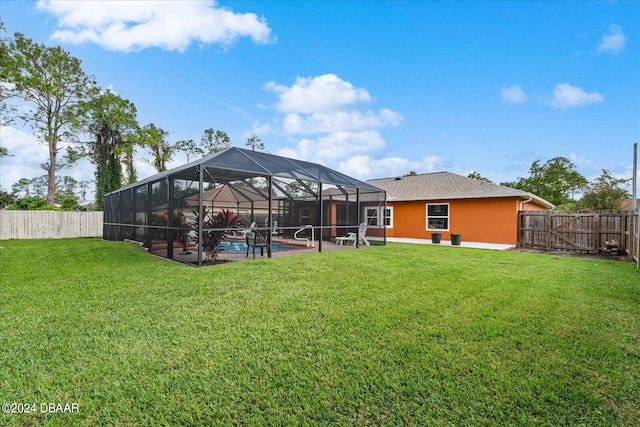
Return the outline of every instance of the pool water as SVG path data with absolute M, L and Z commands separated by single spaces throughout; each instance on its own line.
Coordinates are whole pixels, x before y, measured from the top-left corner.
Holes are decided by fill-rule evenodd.
M 222 241 L 219 245 L 219 251 L 229 253 L 247 253 L 247 246 L 245 242 L 233 241 Z M 290 250 L 297 249 L 304 249 L 306 246 L 296 245 L 289 245 L 276 242 L 272 242 L 271 248 L 274 252 Z

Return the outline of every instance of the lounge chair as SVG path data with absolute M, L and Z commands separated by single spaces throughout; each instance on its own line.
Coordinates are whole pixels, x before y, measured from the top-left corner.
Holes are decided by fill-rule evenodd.
M 255 230 L 256 224 L 255 220 L 254 222 L 252 222 L 248 228 L 242 229 L 240 232 L 240 236 L 242 237 L 246 237 L 250 232 L 251 234 L 254 228 Z
M 263 235 L 255 229 L 251 234 L 246 236 L 246 240 L 247 250 L 246 255 L 248 258 L 249 252 L 250 247 L 253 253 L 254 260 L 256 256 L 256 248 L 260 248 L 261 256 L 264 256 L 264 249 L 267 248 L 267 241 L 264 235 Z
M 345 241 L 353 241 L 353 246 L 357 245 L 359 239 L 363 243 L 368 246 L 370 245 L 369 241 L 365 238 L 367 227 L 366 223 L 362 222 L 359 226 L 357 236 L 355 232 L 350 232 L 347 236 L 337 237 L 335 239 L 336 244 L 340 244 L 341 247 Z

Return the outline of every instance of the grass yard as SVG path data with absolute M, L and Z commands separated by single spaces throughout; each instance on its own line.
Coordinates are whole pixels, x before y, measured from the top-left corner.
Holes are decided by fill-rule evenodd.
M 151 425 L 482 425 L 555 426 L 560 425 L 623 426 L 640 425 L 640 275 L 633 264 L 599 259 L 405 244 L 221 265 L 199 269 L 154 258 L 132 244 L 89 239 L 51 241 L 4 241 L 0 256 L 0 404 L 36 404 L 34 412 L 0 414 L 0 425 L 103 425 L 126 426 Z M 47 403 L 76 405 L 77 411 L 52 414 Z

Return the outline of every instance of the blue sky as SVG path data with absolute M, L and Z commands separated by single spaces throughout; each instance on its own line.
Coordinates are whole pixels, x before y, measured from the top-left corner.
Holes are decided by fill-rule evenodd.
M 171 132 L 169 140 L 199 139 L 206 127 L 227 131 L 234 145 L 242 147 L 250 134 L 259 135 L 269 152 L 320 163 L 361 179 L 391 177 L 414 171 L 421 173 L 447 171 L 465 175 L 474 170 L 497 183 L 525 177 L 532 162 L 564 155 L 576 164 L 578 171 L 591 180 L 605 168 L 621 179 L 632 176 L 633 143 L 640 140 L 640 1 L 537 2 L 347 1 L 121 2 L 22 2 L 1 0 L 0 16 L 10 34 L 17 31 L 42 44 L 59 45 L 83 62 L 84 71 L 95 76 L 101 88 L 109 88 L 136 105 L 140 124 L 153 123 Z M 29 129 L 16 125 L 1 129 L 1 142 L 14 156 L 0 162 L 0 183 L 6 190 L 21 177 L 31 178 L 43 174 L 38 165 L 46 160 L 46 147 L 37 143 Z M 83 164 L 62 173 L 86 180 L 94 177 L 91 165 Z M 141 160 L 149 156 L 141 150 L 137 153 L 139 179 L 154 174 L 153 168 Z M 170 166 L 182 164 L 186 158 L 176 155 Z

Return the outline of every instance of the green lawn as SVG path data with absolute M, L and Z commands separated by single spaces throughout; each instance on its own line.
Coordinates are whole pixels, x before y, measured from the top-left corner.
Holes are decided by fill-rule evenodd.
M 221 265 L 198 269 L 154 258 L 132 244 L 89 239 L 53 241 L 4 241 L 0 256 L 0 403 L 36 403 L 35 414 L 0 414 L 0 425 L 317 425 L 545 425 L 632 426 L 640 423 L 640 274 L 634 264 L 600 259 L 405 244 Z M 76 413 L 43 413 L 40 403 L 78 404 Z

